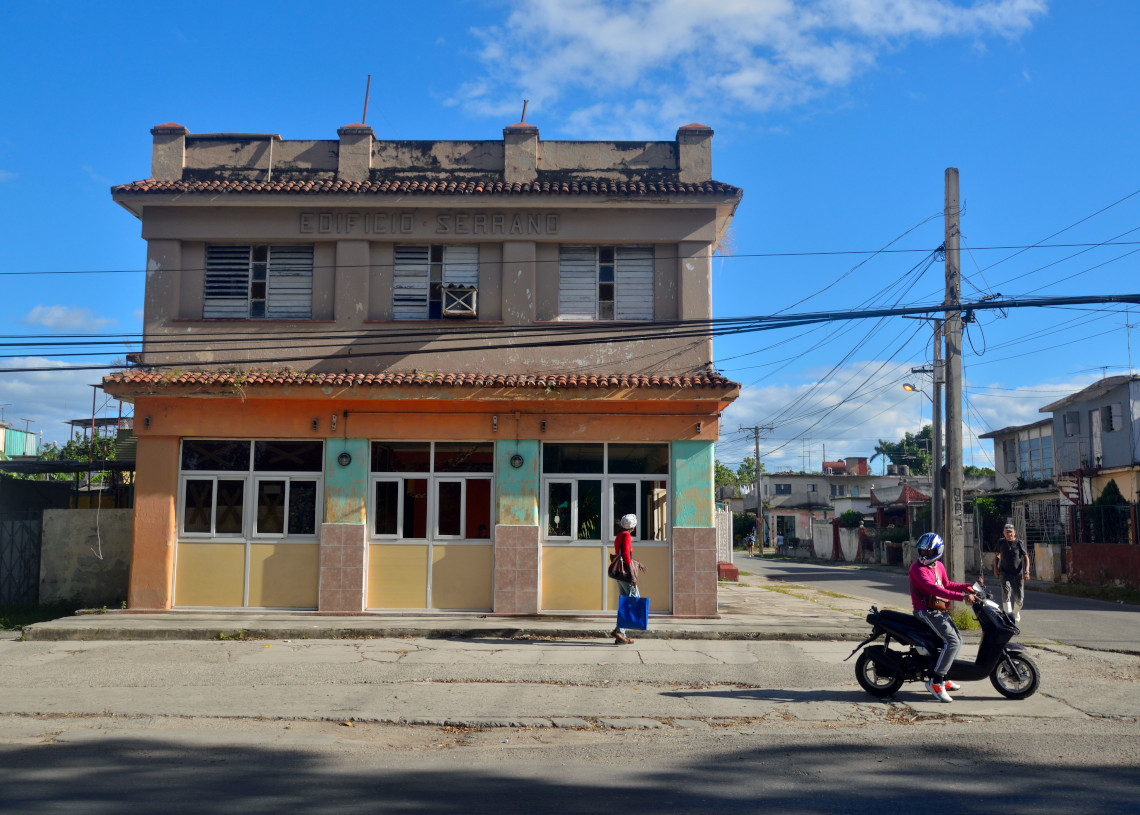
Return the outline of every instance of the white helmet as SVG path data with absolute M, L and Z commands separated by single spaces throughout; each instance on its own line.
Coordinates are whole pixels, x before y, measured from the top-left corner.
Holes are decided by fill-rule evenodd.
M 635 528 L 637 524 L 637 517 L 633 514 L 628 514 L 621 517 L 620 522 L 621 527 L 626 530 L 631 530 Z

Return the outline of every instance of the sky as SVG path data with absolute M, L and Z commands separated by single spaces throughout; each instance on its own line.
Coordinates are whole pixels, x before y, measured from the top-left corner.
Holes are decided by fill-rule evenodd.
M 372 75 L 368 119 L 378 139 L 495 139 L 526 110 L 543 139 L 673 140 L 678 127 L 696 121 L 713 128 L 713 178 L 745 190 L 728 241 L 714 260 L 714 314 L 716 318 L 938 304 L 943 300 L 944 170 L 960 173 L 963 300 L 1140 293 L 1140 153 L 1137 149 L 1140 4 L 1124 0 L 1085 3 L 1038 0 L 469 0 L 381 3 L 201 2 L 188 7 L 153 2 L 11 4 L 0 32 L 0 66 L 7 78 L 0 118 L 0 412 L 16 428 L 42 432 L 44 441 L 66 441 L 64 421 L 91 415 L 116 416 L 121 407 L 90 387 L 103 373 L 69 368 L 120 361 L 142 324 L 145 247 L 137 220 L 110 200 L 110 186 L 149 176 L 152 126 L 173 120 L 195 132 L 273 132 L 287 139 L 335 139 L 337 127 L 361 120 L 366 76 Z M 754 452 L 753 426 L 765 426 L 759 454 L 768 471 L 819 469 L 821 460 L 872 454 L 878 439 L 896 440 L 930 422 L 930 378 L 910 373 L 932 359 L 932 331 L 926 321 L 891 317 L 719 337 L 714 348 L 716 369 L 744 386 L 722 419 L 717 458 L 732 465 Z M 992 444 L 976 434 L 1039 420 L 1039 408 L 1102 377 L 1140 368 L 1138 309 L 1113 304 L 978 312 L 964 339 L 966 464 L 992 466 Z M 113 342 L 94 356 L 64 356 L 53 334 L 100 334 Z

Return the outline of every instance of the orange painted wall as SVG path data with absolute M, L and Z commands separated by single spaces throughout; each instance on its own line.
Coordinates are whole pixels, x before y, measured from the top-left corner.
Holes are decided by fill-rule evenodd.
M 171 605 L 175 542 L 175 504 L 178 484 L 179 438 L 167 436 L 149 436 L 139 439 L 136 456 L 135 504 L 132 554 L 129 580 L 128 607 L 132 609 L 169 609 Z
M 512 402 L 495 403 L 439 399 L 402 400 L 363 400 L 350 393 L 343 397 L 331 392 L 326 399 L 299 398 L 283 387 L 266 398 L 242 398 L 239 391 L 223 396 L 197 397 L 137 397 L 135 417 L 152 419 L 149 429 L 141 419 L 135 423 L 138 437 L 175 434 L 186 437 L 277 438 L 320 439 L 341 437 L 434 440 L 501 439 L 527 438 L 548 441 L 655 441 L 680 439 L 712 441 L 717 439 L 716 402 L 627 401 L 621 400 L 590 401 L 553 398 L 524 403 Z M 492 431 L 492 416 L 498 416 L 498 431 Z M 336 415 L 337 427 L 332 429 L 332 416 Z

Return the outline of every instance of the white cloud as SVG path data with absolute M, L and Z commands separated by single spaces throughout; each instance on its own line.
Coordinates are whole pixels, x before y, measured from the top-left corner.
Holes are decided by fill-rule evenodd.
M 737 428 L 772 424 L 772 431 L 761 434 L 760 452 L 768 470 L 820 470 L 824 450 L 829 461 L 852 456 L 872 457 L 877 440 L 897 441 L 908 432 L 917 433 L 923 425 L 932 423 L 929 396 L 902 391 L 903 381 L 915 381 L 929 395 L 929 380 L 920 383 L 910 372 L 911 363 L 882 365 L 876 362 L 851 363 L 820 382 L 825 371 L 805 371 L 798 383 L 745 388 L 740 398 L 724 412 L 716 455 L 719 460 L 734 465 L 746 456 L 754 456 L 753 432 Z M 1029 424 L 1048 417 L 1038 409 L 1090 384 L 1094 377 L 1079 380 L 1045 382 L 1010 389 L 1001 382 L 968 381 L 966 386 L 967 408 L 964 418 L 964 463 L 992 468 L 993 441 L 979 439 L 977 435 L 1010 426 Z M 868 383 L 852 395 L 864 380 Z M 881 471 L 878 459 L 873 469 Z
M 22 322 L 29 325 L 39 325 L 57 331 L 84 332 L 98 331 L 118 324 L 117 319 L 98 317 L 88 308 L 74 308 L 60 305 L 50 306 L 38 305 L 23 318 Z
M 0 402 L 11 406 L 4 409 L 5 417 L 18 429 L 28 429 L 38 435 L 42 430 L 44 442 L 66 442 L 70 432 L 65 421 L 90 417 L 92 406 L 92 384 L 99 383 L 108 370 L 72 370 L 66 362 L 43 358 L 28 357 L 2 360 L 2 368 L 50 368 L 45 371 L 25 371 L 0 374 Z M 108 402 L 105 394 L 99 389 L 95 394 L 97 415 L 101 417 L 118 417 L 119 403 L 113 400 Z M 131 415 L 131 405 L 123 405 L 124 414 Z M 27 425 L 19 419 L 28 419 L 32 422 Z
M 723 117 L 734 110 L 759 111 L 790 106 L 846 85 L 873 66 L 879 54 L 915 39 L 1018 37 L 1046 12 L 1046 0 L 984 0 L 966 6 L 952 0 L 689 0 L 517 0 L 502 26 L 475 29 L 487 75 L 459 89 L 452 101 L 487 116 L 515 116 L 524 97 L 535 113 L 559 114 L 558 120 L 590 135 L 635 133 L 638 126 Z M 590 104 L 572 111 L 564 99 L 581 93 L 591 99 Z M 640 108 L 651 120 L 644 123 L 635 113 Z
M 89 165 L 83 165 L 82 169 L 95 183 L 104 184 L 110 186 L 112 182 L 108 179 L 98 173 L 95 168 Z

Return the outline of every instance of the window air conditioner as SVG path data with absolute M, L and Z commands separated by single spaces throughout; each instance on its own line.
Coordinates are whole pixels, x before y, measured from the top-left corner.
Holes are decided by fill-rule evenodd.
M 442 290 L 443 298 L 442 312 L 444 317 L 451 318 L 475 318 L 477 314 L 477 288 L 470 286 L 444 286 Z

